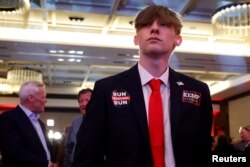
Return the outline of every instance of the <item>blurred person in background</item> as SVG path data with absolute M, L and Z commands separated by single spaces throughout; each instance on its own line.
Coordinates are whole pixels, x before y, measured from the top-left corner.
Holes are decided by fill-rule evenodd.
M 56 165 L 53 161 L 52 148 L 48 138 L 47 138 L 45 126 L 43 122 L 39 119 L 40 115 L 44 112 L 45 105 L 47 101 L 45 87 L 45 85 L 39 82 L 35 81 L 29 81 L 22 84 L 20 88 L 19 95 L 20 103 L 13 110 L 7 111 L 0 115 L 0 146 L 2 155 L 3 167 L 56 167 Z
M 74 155 L 74 151 L 76 143 L 76 139 L 77 133 L 82 122 L 83 120 L 84 122 L 84 117 L 86 113 L 86 107 L 91 97 L 92 91 L 91 89 L 87 88 L 88 89 L 83 89 L 79 91 L 77 99 L 78 99 L 78 102 L 81 115 L 73 120 L 69 129 L 69 130 L 68 134 L 66 138 L 65 157 L 65 167 L 71 167 L 72 165 Z
M 238 150 L 238 155 L 239 153 L 238 157 L 246 157 L 246 163 L 240 166 L 243 167 L 250 167 L 250 126 L 248 125 L 249 126 L 240 127 L 239 129 L 240 139 L 241 137 L 240 141 L 234 143 L 234 147 Z
M 214 140 L 214 148 L 212 153 L 215 155 L 224 156 L 237 155 L 237 151 L 234 146 L 231 142 L 231 139 L 225 134 L 221 134 L 214 137 L 215 142 Z
M 243 151 L 249 147 L 250 149 L 250 126 L 243 126 L 245 127 L 240 127 L 239 130 L 239 132 L 241 140 L 235 143 L 234 145 L 237 150 Z

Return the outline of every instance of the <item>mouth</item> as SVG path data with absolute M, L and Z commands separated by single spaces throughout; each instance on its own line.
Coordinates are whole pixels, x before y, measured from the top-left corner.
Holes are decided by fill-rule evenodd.
M 147 41 L 162 41 L 160 39 L 155 37 L 150 37 L 152 38 L 147 39 Z

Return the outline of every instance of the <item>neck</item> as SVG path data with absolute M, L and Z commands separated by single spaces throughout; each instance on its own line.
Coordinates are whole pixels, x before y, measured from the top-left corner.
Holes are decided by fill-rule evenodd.
M 158 78 L 159 77 L 167 70 L 168 66 L 168 60 L 158 59 L 152 59 L 152 57 L 149 61 L 143 58 L 141 60 L 140 58 L 140 63 L 142 66 L 144 68 L 153 76 Z
M 83 116 L 86 114 L 86 111 L 81 111 L 83 110 L 80 111 Z
M 33 110 L 29 104 L 25 103 L 20 103 L 20 104 L 29 110 L 33 112 Z

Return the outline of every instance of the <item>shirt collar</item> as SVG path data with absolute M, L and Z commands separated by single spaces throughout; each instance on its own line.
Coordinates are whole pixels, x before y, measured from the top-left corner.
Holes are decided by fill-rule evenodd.
M 169 85 L 169 81 L 168 83 L 169 77 L 169 66 L 167 69 L 159 78 L 157 78 L 153 76 L 144 68 L 142 66 L 139 62 L 138 64 L 138 69 L 141 81 L 142 86 L 147 85 L 150 80 L 155 79 L 153 78 L 159 79 L 168 87 Z
M 27 116 L 33 120 L 38 120 L 40 116 L 40 114 L 35 113 L 29 110 L 29 109 L 24 106 L 20 104 L 19 105 L 19 106 Z

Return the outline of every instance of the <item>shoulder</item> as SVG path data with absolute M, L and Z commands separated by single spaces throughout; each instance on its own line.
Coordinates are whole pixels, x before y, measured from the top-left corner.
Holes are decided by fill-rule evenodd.
M 13 110 L 6 111 L 0 115 L 0 129 L 5 128 L 9 128 L 17 125 L 19 125 L 17 126 L 22 125 L 24 118 L 23 120 L 22 112 L 18 111 L 17 109 L 13 109 Z
M 17 111 L 19 110 L 18 107 L 17 107 L 11 110 L 6 111 L 0 115 L 1 120 L 2 119 L 9 118 L 13 118 L 17 117 L 16 113 L 17 114 L 21 113 Z
M 79 116 L 75 118 L 72 122 L 72 126 L 73 126 L 82 122 L 83 118 L 83 116 Z
M 115 75 L 104 78 L 97 81 L 96 80 L 96 84 L 100 84 L 99 83 L 103 84 L 107 83 L 105 84 L 111 84 L 115 82 L 119 82 L 119 81 L 123 82 L 124 79 L 128 77 L 130 77 L 134 75 L 137 75 L 137 72 L 139 76 L 137 65 L 136 65 L 132 67 L 119 73 Z
M 74 122 L 81 122 L 83 118 L 82 114 L 81 116 L 76 117 L 73 121 Z
M 176 71 L 170 68 L 168 69 L 170 69 L 169 73 L 169 77 L 177 82 L 179 81 L 181 82 L 185 82 L 185 84 L 198 86 L 207 87 L 208 87 L 207 84 L 199 80 L 195 79 L 191 77 Z

